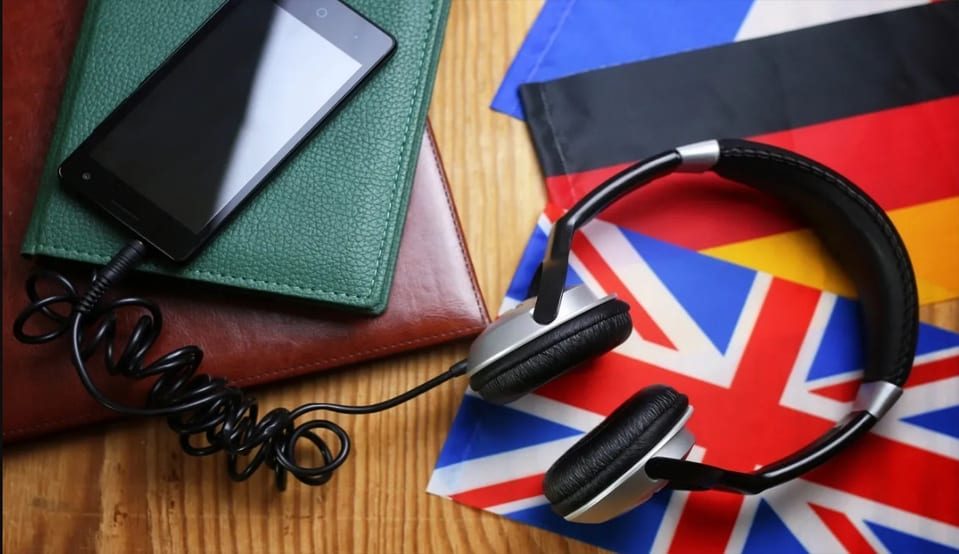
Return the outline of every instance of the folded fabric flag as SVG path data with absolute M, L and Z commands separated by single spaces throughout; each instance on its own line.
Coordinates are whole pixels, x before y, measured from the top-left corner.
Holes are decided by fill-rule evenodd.
M 746 137 L 797 151 L 838 170 L 871 194 L 890 215 L 904 237 L 917 271 L 921 303 L 959 297 L 959 118 L 959 69 L 953 52 L 959 52 L 959 2 L 944 2 L 869 16 L 581 74 L 549 82 L 522 86 L 528 124 L 546 179 L 550 201 L 567 208 L 592 188 L 631 162 L 678 145 L 716 137 Z M 652 236 L 809 285 L 848 295 L 855 291 L 789 211 L 769 197 L 713 176 L 674 175 L 645 187 L 603 215 L 607 220 Z
M 848 412 L 860 377 L 859 315 L 854 301 L 703 255 L 597 220 L 587 226 L 574 243 L 568 285 L 584 283 L 599 294 L 614 293 L 630 304 L 635 329 L 631 337 L 617 349 L 507 406 L 490 405 L 468 390 L 428 486 L 428 492 L 615 551 L 880 552 L 959 552 L 959 345 L 959 334 L 921 324 L 915 367 L 900 400 L 881 423 L 852 448 L 804 478 L 749 498 L 722 492 L 695 493 L 663 491 L 633 511 L 602 525 L 571 524 L 552 513 L 542 492 L 542 474 L 557 457 L 637 389 L 653 383 L 666 383 L 689 395 L 694 412 L 689 425 L 698 442 L 689 457 L 747 471 L 795 450 L 819 435 Z M 549 227 L 561 211 L 554 207 L 541 217 L 508 292 L 502 311 L 521 301 L 543 254 Z
M 650 0 L 628 2 L 620 0 L 547 0 L 510 67 L 492 103 L 492 108 L 515 117 L 524 118 L 517 90 L 523 83 L 550 80 L 589 70 L 701 48 L 924 3 L 929 0 L 840 0 L 812 2 L 801 0 L 725 0 L 721 2 L 710 0 Z

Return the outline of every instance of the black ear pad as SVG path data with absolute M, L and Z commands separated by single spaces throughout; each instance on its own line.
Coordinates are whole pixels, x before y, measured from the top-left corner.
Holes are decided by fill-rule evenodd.
M 562 516 L 568 515 L 602 492 L 633 466 L 669 433 L 682 418 L 688 408 L 688 398 L 671 387 L 659 385 L 644 388 L 627 400 L 600 424 L 576 443 L 551 466 L 544 479 L 544 491 L 554 510 Z
M 628 313 L 629 305 L 617 299 L 612 299 L 581 314 L 543 335 L 532 340 L 480 370 L 470 378 L 470 386 L 482 397 L 488 401 L 501 404 L 510 402 L 532 391 L 577 365 L 609 351 L 626 340 L 632 331 L 632 323 Z

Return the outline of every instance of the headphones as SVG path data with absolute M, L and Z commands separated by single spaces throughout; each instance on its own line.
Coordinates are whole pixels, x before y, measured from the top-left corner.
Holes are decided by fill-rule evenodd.
M 585 523 L 605 522 L 641 503 L 667 484 L 681 490 L 722 490 L 751 495 L 793 479 L 825 462 L 871 428 L 898 400 L 914 359 L 918 324 L 916 283 L 902 240 L 879 206 L 848 180 L 816 162 L 776 147 L 725 138 L 687 145 L 636 163 L 593 190 L 555 223 L 531 298 L 495 321 L 472 343 L 468 357 L 443 373 L 391 399 L 364 406 L 311 402 L 290 410 L 277 408 L 260 416 L 257 400 L 222 379 L 198 373 L 203 350 L 190 344 L 148 362 L 145 357 L 159 335 L 162 320 L 158 305 L 137 296 L 104 301 L 105 293 L 146 257 L 149 249 L 140 239 L 132 240 L 96 273 L 85 294 L 64 276 L 47 270 L 34 273 L 25 284 L 30 302 L 14 321 L 14 334 L 22 343 L 41 344 L 68 335 L 74 368 L 89 393 L 104 406 L 127 415 L 162 415 L 179 436 L 183 452 L 199 457 L 225 451 L 228 475 L 241 482 L 264 466 L 274 471 L 278 488 L 285 489 L 288 475 L 311 486 L 326 483 L 352 450 L 349 435 L 340 425 L 327 419 L 297 420 L 322 411 L 358 415 L 383 411 L 410 400 L 458 376 L 468 374 L 471 387 L 487 401 L 506 404 L 534 390 L 586 360 L 604 354 L 626 340 L 633 330 L 628 305 L 612 295 L 599 298 L 583 285 L 564 290 L 573 234 L 614 201 L 656 178 L 674 172 L 712 172 L 773 195 L 799 210 L 858 285 L 865 324 L 865 369 L 852 412 L 825 435 L 787 457 L 748 474 L 684 460 L 695 440 L 685 426 L 692 412 L 687 396 L 661 384 L 641 389 L 558 459 L 545 475 L 544 490 L 554 510 L 567 520 Z M 154 378 L 145 409 L 112 401 L 93 381 L 85 362 L 103 345 L 107 371 L 136 379 Z M 137 307 L 143 312 L 123 347 L 115 341 L 117 311 Z M 323 462 L 316 467 L 298 464 L 295 447 L 301 439 L 313 446 Z M 51 328 L 36 334 L 25 328 L 33 316 L 42 316 Z M 55 291 L 44 298 L 37 287 L 42 279 Z M 69 316 L 51 308 L 59 304 L 69 305 Z
M 626 340 L 633 330 L 628 304 L 611 295 L 600 298 L 583 285 L 564 290 L 573 234 L 616 200 L 655 179 L 673 172 L 710 172 L 771 194 L 798 210 L 857 285 L 864 317 L 865 368 L 851 413 L 821 437 L 784 458 L 747 473 L 685 460 L 695 441 L 685 426 L 693 411 L 687 396 L 666 385 L 651 385 L 634 394 L 551 465 L 544 479 L 544 492 L 554 511 L 571 522 L 602 523 L 640 504 L 666 485 L 679 490 L 720 490 L 752 495 L 789 481 L 826 462 L 870 429 L 897 402 L 912 365 L 916 346 L 918 322 L 916 281 L 903 241 L 882 209 L 859 188 L 827 167 L 789 151 L 748 141 L 723 139 L 690 144 L 643 160 L 620 172 L 589 193 L 555 223 L 532 290 L 536 294 L 495 321 L 472 343 L 466 365 L 471 388 L 486 400 L 500 405 L 518 399 L 585 361 L 608 352 Z

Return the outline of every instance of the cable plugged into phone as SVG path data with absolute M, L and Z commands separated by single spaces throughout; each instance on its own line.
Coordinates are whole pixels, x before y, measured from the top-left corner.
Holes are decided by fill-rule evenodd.
M 335 422 L 324 419 L 307 420 L 297 425 L 295 421 L 311 413 L 322 411 L 357 415 L 379 412 L 402 404 L 467 371 L 466 360 L 453 364 L 448 370 L 408 391 L 381 402 L 363 406 L 355 406 L 327 403 L 308 403 L 291 410 L 276 408 L 260 417 L 257 399 L 222 379 L 197 372 L 204 354 L 198 346 L 190 345 L 176 349 L 147 363 L 146 357 L 162 331 L 162 315 L 156 303 L 140 297 L 127 297 L 110 300 L 103 299 L 109 289 L 146 259 L 149 248 L 139 239 L 125 245 L 103 268 L 95 272 L 88 291 L 81 295 L 74 283 L 60 273 L 44 270 L 33 273 L 25 284 L 30 303 L 15 319 L 13 332 L 19 341 L 31 344 L 48 343 L 69 332 L 73 364 L 85 388 L 103 406 L 126 415 L 165 416 L 169 427 L 180 436 L 180 447 L 191 456 L 208 456 L 222 451 L 227 454 L 227 472 L 234 481 L 244 481 L 264 465 L 275 472 L 276 487 L 286 489 L 287 474 L 308 485 L 323 485 L 345 461 L 351 451 L 351 440 L 347 432 Z M 157 377 L 148 393 L 145 407 L 128 406 L 110 399 L 94 383 L 86 364 L 101 347 L 107 372 L 135 379 Z M 122 346 L 118 348 L 117 335 L 118 313 L 129 308 L 143 310 Z M 306 466 L 296 462 L 296 445 L 301 439 L 311 443 L 324 462 L 317 466 Z M 53 328 L 32 335 L 24 329 L 33 317 L 44 318 Z M 38 287 L 45 282 L 56 291 L 42 298 Z M 335 449 L 320 435 L 324 430 L 336 437 Z M 60 312 L 64 306 L 69 308 L 69 313 Z

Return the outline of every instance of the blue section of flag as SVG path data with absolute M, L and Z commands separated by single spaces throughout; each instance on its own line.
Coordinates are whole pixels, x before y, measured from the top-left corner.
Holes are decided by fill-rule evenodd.
M 524 465 L 530 460 L 529 475 L 539 475 L 549 460 L 531 459 L 529 447 L 582 434 L 574 428 L 595 424 L 593 416 L 584 417 L 583 406 L 571 406 L 559 398 L 528 413 L 514 408 L 491 405 L 469 394 L 464 400 L 438 462 L 433 491 L 450 497 L 477 490 L 477 486 L 461 482 L 464 476 L 478 471 L 485 477 L 479 482 L 502 486 L 523 473 Z M 655 313 L 656 318 L 680 318 L 699 324 L 715 344 L 725 346 L 743 309 L 756 272 L 620 229 L 623 235 L 676 298 L 682 309 Z M 546 504 L 505 514 L 509 518 L 615 551 L 649 551 L 663 522 L 669 496 L 667 492 L 629 513 L 600 526 L 565 523 Z M 853 300 L 836 298 L 833 311 L 825 321 L 799 321 L 789 332 L 794 339 L 814 328 L 824 333 L 813 360 L 812 379 L 853 371 L 861 365 L 861 331 L 857 306 Z M 765 501 L 760 500 L 745 537 L 745 552 L 800 552 L 804 549 L 795 532 L 811 514 L 778 513 Z M 950 400 L 918 413 L 912 407 L 904 419 L 914 433 L 922 433 L 921 426 L 936 431 L 930 448 L 922 448 L 928 456 L 942 456 L 942 448 L 959 436 L 959 408 L 954 400 L 954 389 L 941 388 Z M 876 536 L 892 552 L 959 552 L 929 540 L 922 520 L 906 513 L 901 528 L 896 518 L 895 530 L 869 523 Z M 536 228 L 510 288 L 521 300 L 540 260 L 548 237 Z M 956 359 L 957 353 L 948 349 L 959 345 L 959 334 L 922 324 L 919 332 L 918 353 Z M 842 485 L 826 495 L 827 505 L 859 522 L 882 513 L 888 518 L 892 507 L 878 504 L 868 509 L 845 503 Z M 512 502 L 542 501 L 538 491 L 504 489 L 491 501 L 502 507 Z M 640 355 L 620 354 L 617 363 L 634 364 L 639 371 L 651 363 L 672 371 L 671 359 L 651 361 Z M 621 276 L 636 267 L 606 256 L 596 264 L 605 263 Z M 610 381 L 590 393 L 622 395 L 615 381 Z M 513 471 L 498 482 L 496 476 L 507 463 Z M 598 237 L 594 247 L 604 257 L 603 241 Z M 590 271 L 590 261 L 580 260 L 585 271 Z M 769 391 L 776 399 L 782 391 Z M 895 448 L 918 448 L 904 444 Z M 810 549 L 819 543 L 813 537 Z M 709 397 L 697 399 L 708 403 Z
M 867 525 L 885 547 L 894 554 L 902 553 L 917 554 L 955 554 L 959 553 L 958 549 L 922 538 L 901 532 L 866 520 Z
M 627 239 L 671 292 L 720 352 L 725 352 L 740 316 L 742 309 L 756 276 L 756 271 L 686 249 L 620 227 Z M 722 291 L 722 294 L 704 294 L 703 291 Z
M 809 371 L 807 380 L 812 380 L 862 369 L 864 357 L 861 341 L 850 340 L 850 336 L 861 336 L 863 327 L 859 305 L 855 300 L 842 297 L 838 297 L 833 311 L 830 315 L 821 343 Z M 959 334 L 930 325 L 920 323 L 916 356 L 952 347 L 959 346 Z
M 863 354 L 861 341 L 850 340 L 850 336 L 862 336 L 862 322 L 858 303 L 850 299 L 839 297 L 831 314 L 818 351 L 810 368 L 807 380 L 811 380 L 838 374 L 850 372 L 862 368 Z
M 510 67 L 492 103 L 492 109 L 523 119 L 518 89 L 521 84 L 549 80 L 593 69 L 637 61 L 730 42 L 734 40 L 753 0 L 686 0 L 679 2 L 668 0 L 625 1 L 619 0 L 547 0 Z
M 806 550 L 765 500 L 760 500 L 748 535 L 743 550 L 743 554 L 761 554 L 772 552 L 779 554 L 794 553 L 806 553 Z
M 929 325 L 921 324 L 920 332 L 918 337 L 917 350 L 917 355 L 922 355 L 931 352 L 939 351 L 948 348 L 959 347 L 959 334 L 940 328 Z
M 436 464 L 438 468 L 468 460 L 572 436 L 584 434 L 580 431 L 503 406 L 497 406 L 471 396 L 465 396 L 461 407 L 453 423 L 450 434 Z
M 933 431 L 959 438 L 959 406 L 953 406 L 913 416 L 902 418 L 903 421 L 929 429 Z
M 510 518 L 604 548 L 618 552 L 649 552 L 655 539 L 658 529 L 662 522 L 671 493 L 664 490 L 632 511 L 606 523 L 595 525 L 589 525 L 570 523 L 554 513 L 548 505 L 531 508 L 507 514 Z

